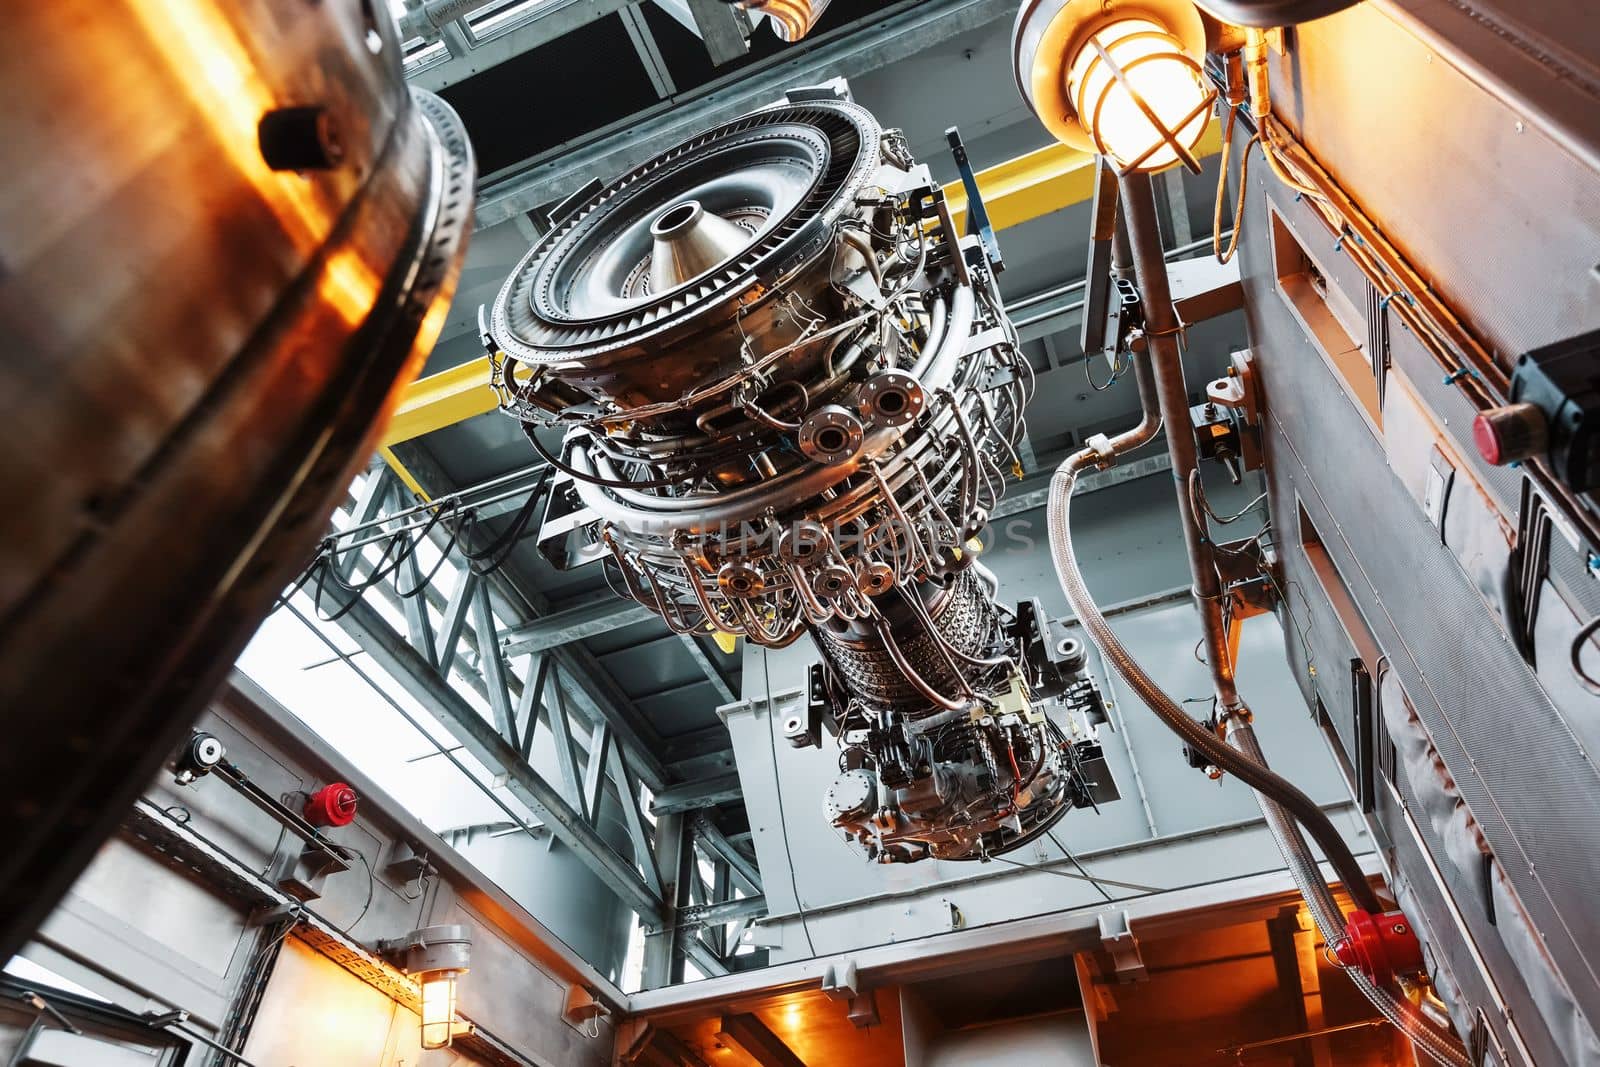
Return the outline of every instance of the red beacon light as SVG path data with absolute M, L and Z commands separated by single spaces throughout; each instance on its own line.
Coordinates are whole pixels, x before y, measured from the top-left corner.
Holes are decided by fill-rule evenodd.
M 335 782 L 324 786 L 309 796 L 304 809 L 304 818 L 315 827 L 342 827 L 354 821 L 358 805 L 358 796 L 352 787 L 342 782 Z
M 1415 973 L 1423 969 L 1424 963 L 1421 945 L 1406 916 L 1400 910 L 1378 914 L 1362 911 L 1353 911 L 1348 914 L 1344 941 L 1335 948 L 1335 955 L 1341 965 L 1348 968 L 1358 968 L 1377 984 L 1385 984 L 1397 974 Z

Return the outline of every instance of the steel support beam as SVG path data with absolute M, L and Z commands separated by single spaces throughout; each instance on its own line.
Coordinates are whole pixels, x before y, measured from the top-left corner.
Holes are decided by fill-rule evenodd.
M 648 607 L 633 601 L 612 597 L 605 597 L 576 607 L 541 616 L 502 634 L 502 650 L 507 656 L 514 656 L 545 651 L 657 617 Z
M 649 921 L 660 921 L 663 913 L 662 899 L 644 884 L 634 867 L 616 853 L 558 791 L 534 772 L 513 745 L 476 711 L 369 605 L 357 599 L 338 623 L 367 650 L 375 662 L 442 721 L 468 752 L 493 774 L 503 777 L 509 790 L 626 903 Z
M 482 578 L 468 568 L 462 568 L 458 574 L 456 584 L 441 619 L 439 639 L 436 644 L 436 655 L 433 661 L 441 672 L 446 672 L 454 661 L 469 611 L 476 597 L 476 589 Z
M 517 747 L 525 760 L 530 756 L 537 726 L 542 710 L 542 699 L 551 669 L 548 657 L 530 657 L 525 675 L 526 679 L 514 718 L 514 725 L 522 730 Z
M 725 1043 L 733 1046 L 763 1067 L 805 1067 L 804 1063 L 769 1029 L 754 1014 L 742 1013 L 724 1016 L 717 1037 Z
M 657 753 L 664 743 L 604 672 L 596 659 L 581 646 L 570 645 L 550 650 L 549 655 L 562 672 L 563 692 L 580 714 L 591 723 L 605 721 L 626 753 L 632 770 L 653 792 L 665 787 L 669 777 Z M 523 582 L 512 582 L 503 568 L 484 577 L 501 601 L 509 622 L 517 623 L 550 611 L 547 598 Z M 427 485 L 437 488 L 450 485 L 449 479 L 424 447 L 412 445 L 400 447 L 406 464 Z M 468 536 L 462 546 L 471 551 L 482 551 L 481 537 Z M 442 531 L 435 529 L 435 537 L 449 539 Z
M 749 17 L 743 10 L 722 0 L 687 0 L 687 8 L 714 65 L 719 66 L 748 54 L 750 29 Z
M 380 515 L 387 496 L 390 472 L 384 467 L 375 467 L 368 470 L 351 513 L 351 526 L 358 526 L 372 521 Z M 340 576 L 347 580 L 353 576 L 361 558 L 360 550 L 348 550 L 338 557 L 335 567 Z M 336 545 L 342 546 L 358 539 L 354 537 L 336 539 Z
M 480 582 L 477 586 L 473 604 L 473 622 L 478 639 L 479 667 L 487 692 L 487 698 L 494 716 L 494 724 L 500 735 L 515 744 L 517 740 L 512 701 L 505 661 L 498 644 L 496 624 L 490 601 L 488 587 Z
M 878 945 L 786 963 L 703 982 L 642 990 L 629 997 L 628 1014 L 666 1025 L 696 1019 L 709 1011 L 740 1012 L 783 993 L 818 989 L 829 970 L 854 962 L 860 978 L 872 987 L 910 983 L 980 969 L 1010 966 L 1097 947 L 1100 943 L 1099 904 L 987 926 L 965 928 L 915 939 Z M 1118 901 L 1138 934 L 1155 940 L 1171 934 L 1266 920 L 1300 896 L 1288 872 L 1281 870 L 1235 878 Z M 1373 876 L 1380 876 L 1383 868 L 1375 854 L 1362 856 L 1363 869 Z
M 646 1049 L 646 1055 L 652 1057 L 648 1062 L 640 1060 L 642 1067 L 708 1067 L 705 1061 L 686 1044 L 668 1031 L 658 1031 L 652 1037 L 650 1046 Z
M 710 977 L 725 976 L 730 973 L 729 969 L 711 947 L 696 936 L 691 935 L 680 938 L 680 950 L 685 958 L 693 962 L 697 968 Z
M 493 410 L 498 406 L 498 400 L 489 386 L 489 365 L 486 357 L 417 379 L 405 390 L 384 432 L 383 445 L 391 446 Z
M 529 14 L 527 20 L 468 42 L 468 51 L 447 61 L 424 66 L 408 72 L 408 82 L 436 92 L 563 36 L 628 6 L 633 0 L 567 0 L 561 3 L 544 5 Z
M 1195 239 L 1189 217 L 1188 203 L 1184 185 L 1187 172 L 1183 167 L 1170 169 L 1162 175 L 1159 186 L 1160 197 L 1166 209 L 1168 222 L 1167 245 L 1172 246 L 1183 246 Z M 1219 123 L 1213 122 L 1208 132 L 1220 138 Z
M 755 863 L 739 850 L 734 845 L 716 824 L 702 811 L 693 819 L 693 827 L 698 840 L 708 851 L 727 865 L 731 873 L 743 883 L 746 890 L 753 893 L 763 893 L 763 885 Z
M 591 723 L 605 722 L 610 728 L 616 740 L 626 751 L 630 767 L 653 791 L 666 787 L 668 779 L 665 769 L 656 753 L 661 744 L 648 725 L 636 711 L 629 713 L 622 711 L 626 699 L 608 678 L 602 680 L 598 675 L 603 669 L 587 651 L 575 646 L 566 646 L 549 652 L 562 668 L 562 679 L 570 684 L 561 691 Z
M 646 824 L 641 810 L 642 790 L 617 750 L 612 748 L 597 754 L 604 760 L 617 789 L 625 826 L 634 850 L 635 858 L 647 885 L 658 898 L 662 895 L 663 887 L 650 837 L 650 829 Z
M 667 98 L 677 91 L 669 70 L 650 29 L 638 7 L 631 5 L 622 8 L 619 13 L 638 57 L 658 97 Z
M 713 777 L 700 781 L 671 786 L 656 793 L 651 806 L 652 813 L 658 815 L 678 813 L 713 807 L 721 803 L 743 797 L 737 773 Z
M 553 691 L 554 700 L 548 705 L 546 715 L 554 746 L 563 795 L 575 806 L 581 805 L 585 794 L 580 793 L 578 772 L 570 726 L 558 676 Z M 592 733 L 588 757 L 591 766 L 602 767 L 607 738 L 602 721 Z M 598 818 L 599 796 L 603 786 L 596 784 L 594 798 L 588 809 L 589 820 L 594 823 Z
M 848 29 L 783 52 L 754 71 L 747 69 L 701 87 L 650 117 L 633 116 L 616 125 L 614 136 L 601 135 L 589 144 L 558 146 L 517 173 L 482 185 L 476 215 L 480 227 L 492 225 L 568 196 L 596 176 L 619 176 L 685 139 L 767 103 L 781 100 L 786 89 L 839 77 L 857 77 L 981 27 L 1015 17 L 1016 0 L 908 0 L 881 14 L 872 30 Z M 600 8 L 612 0 L 592 4 Z
M 428 596 L 419 594 L 402 598 L 402 607 L 407 626 L 408 637 L 411 643 L 428 662 L 437 664 L 439 659 L 435 644 L 435 634 L 429 613 Z M 415 551 L 407 552 L 400 568 L 400 580 L 406 584 L 402 588 L 421 591 L 424 587 L 425 581 L 423 571 Z M 397 487 L 392 494 L 397 501 L 403 499 Z M 395 509 L 402 510 L 403 504 Z M 499 683 L 504 687 L 504 679 Z
M 641 981 L 646 988 L 659 988 L 673 983 L 677 952 L 678 931 L 676 924 L 676 912 L 684 897 L 684 881 L 688 865 L 692 860 L 692 849 L 686 848 L 687 830 L 683 816 L 674 815 L 658 818 L 656 825 L 657 844 L 656 855 L 664 877 L 662 893 L 665 904 L 662 921 L 654 930 L 646 930 Z
M 709 655 L 705 651 L 694 636 L 690 634 L 680 634 L 679 636 L 685 648 L 717 693 L 722 703 L 732 703 L 739 698 L 725 677 Z

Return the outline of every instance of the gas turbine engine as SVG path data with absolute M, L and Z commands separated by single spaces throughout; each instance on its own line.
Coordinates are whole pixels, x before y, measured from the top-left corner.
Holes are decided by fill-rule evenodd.
M 783 727 L 793 745 L 819 745 L 824 724 L 842 745 L 841 774 L 825 797 L 829 818 L 880 862 L 976 858 L 1014 848 L 1046 831 L 1068 807 L 1116 797 L 1093 733 L 1104 712 L 1078 643 L 1055 629 L 1034 600 L 1002 609 L 977 544 L 1008 472 L 1022 473 L 1017 450 L 1032 379 L 977 238 L 958 239 L 940 188 L 911 158 L 899 131 L 882 131 L 867 111 L 827 90 L 807 90 L 683 143 L 602 188 L 597 183 L 557 208 L 552 230 L 525 256 L 501 291 L 485 329 L 497 393 L 557 474 L 539 539 L 558 567 L 602 560 L 614 582 L 681 633 L 721 631 L 777 648 L 810 634 L 820 652 L 805 711 Z M 536 428 L 566 427 L 559 451 L 540 441 Z

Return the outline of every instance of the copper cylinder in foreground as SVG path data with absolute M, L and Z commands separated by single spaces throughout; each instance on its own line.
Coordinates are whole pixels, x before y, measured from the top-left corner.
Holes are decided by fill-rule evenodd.
M 414 375 L 453 285 L 471 207 L 471 155 L 447 107 L 414 99 L 402 82 L 399 40 L 382 3 L 269 0 L 225 4 L 186 0 L 58 0 L 13 11 L 0 85 L 10 102 L 0 118 L 8 165 L 0 198 L 0 487 L 8 503 L 0 517 L 0 798 L 13 838 L 0 861 L 0 959 L 10 954 L 117 823 L 318 537 L 401 385 Z

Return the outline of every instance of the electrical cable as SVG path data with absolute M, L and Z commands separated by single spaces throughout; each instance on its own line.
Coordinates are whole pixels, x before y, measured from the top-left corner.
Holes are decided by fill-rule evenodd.
M 1289 171 L 1295 164 L 1284 157 L 1283 149 L 1275 139 L 1279 134 L 1275 119 L 1269 114 L 1258 119 L 1257 140 L 1263 149 L 1263 156 L 1276 177 L 1285 185 L 1312 203 L 1312 205 L 1325 204 L 1328 198 L 1325 193 L 1313 184 L 1293 175 Z
M 539 505 L 543 500 L 553 476 L 553 468 L 546 467 L 505 530 L 477 551 L 466 547 L 480 523 L 476 506 L 464 509 L 462 523 L 458 531 L 453 531 L 452 544 L 459 542 L 461 552 L 475 575 L 485 576 L 499 568 L 521 540 Z M 422 592 L 432 581 L 431 573 L 427 580 L 419 581 L 416 588 L 408 592 L 396 589 L 402 597 L 412 596 Z M 419 536 L 427 536 L 426 528 Z M 447 553 L 441 553 L 441 561 Z
M 447 525 L 450 535 L 433 566 L 407 590 L 396 573 L 447 516 L 457 513 L 454 507 L 440 507 L 422 527 L 399 530 L 389 537 L 367 576 L 359 581 L 347 580 L 333 561 L 342 553 L 338 548 L 339 534 L 327 539 L 321 552 L 282 599 L 287 600 L 314 579 L 314 606 L 321 621 L 334 623 L 349 613 L 366 592 L 394 575 L 394 593 L 403 600 L 426 594 L 451 554 L 458 549 L 469 570 L 482 578 L 498 569 L 520 542 L 552 478 L 552 467 L 546 466 L 505 530 L 478 551 L 465 548 L 465 542 L 480 525 L 475 505 L 460 509 L 461 523 Z M 328 600 L 330 576 L 334 586 L 344 594 L 336 596 L 342 606 L 325 616 L 321 608 Z M 361 553 L 361 546 L 343 550 Z M 390 558 L 399 545 L 405 546 Z
M 1579 629 L 1572 642 L 1569 655 L 1569 663 L 1572 671 L 1579 683 L 1592 694 L 1600 695 L 1600 682 L 1583 667 L 1581 660 L 1583 645 L 1600 630 L 1600 614 Z
M 366 898 L 362 907 L 354 919 L 349 922 L 343 929 L 346 934 L 353 930 L 367 914 L 372 904 L 374 897 L 376 880 L 370 864 L 362 851 L 351 846 L 339 846 L 345 850 L 354 854 L 361 862 L 366 871 L 368 883 Z
M 306 577 L 321 568 L 317 575 L 318 603 L 321 602 L 326 576 L 331 573 L 339 586 L 358 596 L 396 572 L 398 568 L 414 555 L 418 546 L 444 518 L 447 509 L 440 508 L 420 529 L 415 538 L 408 537 L 409 530 L 399 530 L 386 540 L 384 547 L 367 578 L 357 582 L 348 581 L 333 564 L 332 560 L 337 553 L 337 535 L 324 542 L 330 547 L 319 555 L 295 589 L 304 583 Z M 430 583 L 442 565 L 448 547 L 426 578 L 419 583 L 419 589 Z M 391 560 L 390 555 L 400 544 L 405 546 Z M 452 548 L 456 533 L 452 531 Z M 347 605 L 340 614 L 349 610 Z
M 712 465 L 704 465 L 678 477 L 662 478 L 639 481 L 608 479 L 578 470 L 558 458 L 539 440 L 533 425 L 529 423 L 521 423 L 524 435 L 538 454 L 553 468 L 571 477 L 606 488 L 636 490 L 670 488 L 701 477 L 712 469 Z
M 1092 390 L 1099 392 L 1106 391 L 1116 384 L 1122 374 L 1127 368 L 1127 363 L 1122 360 L 1122 350 L 1119 348 L 1113 357 L 1113 365 L 1109 376 L 1105 382 L 1097 383 L 1094 379 L 1090 367 L 1094 357 L 1088 353 L 1084 354 L 1082 361 L 1084 368 L 1085 379 Z
M 814 959 L 816 951 L 809 931 L 805 908 L 800 898 L 792 853 L 789 846 L 787 830 L 788 823 L 784 814 L 782 785 L 778 767 L 775 742 L 774 719 L 771 706 L 772 690 L 770 671 L 769 650 L 763 647 L 760 651 L 764 677 L 765 691 L 768 708 L 769 751 L 771 755 L 774 783 L 774 794 L 777 800 L 781 839 L 785 850 L 790 882 L 795 899 L 795 912 L 800 921 L 802 931 L 806 938 L 809 953 Z
M 1214 207 L 1213 228 L 1213 252 L 1218 264 L 1227 265 L 1236 254 L 1242 229 L 1250 156 L 1250 151 L 1260 139 L 1259 133 L 1253 134 L 1245 146 L 1241 159 L 1233 224 L 1226 251 L 1222 246 L 1222 219 L 1234 126 L 1240 105 L 1229 107 L 1226 125 L 1222 138 L 1218 181 Z
M 1227 525 L 1239 520 L 1268 499 L 1268 491 L 1263 491 L 1237 512 L 1227 517 L 1218 516 L 1210 505 L 1201 482 L 1198 469 L 1191 470 L 1188 489 L 1197 528 L 1205 529 L 1205 524 L 1199 521 L 1202 514 L 1218 524 Z
M 349 613 L 367 591 L 386 579 L 414 554 L 419 544 L 439 522 L 443 512 L 423 527 L 415 540 L 406 539 L 405 531 L 398 532 L 390 540 L 367 578 L 353 582 L 346 579 L 332 563 L 332 553 L 319 555 L 292 588 L 284 595 L 285 599 L 301 589 L 312 576 L 316 577 L 313 605 L 323 622 L 334 622 Z M 418 595 L 432 583 L 457 542 L 459 531 L 452 528 L 450 539 L 441 551 L 439 559 L 413 590 L 401 593 L 397 586 L 397 593 L 406 597 Z M 331 575 L 336 586 L 348 594 L 338 610 L 326 617 L 321 616 L 321 605 L 326 601 L 327 579 Z M 402 538 L 406 540 L 407 547 L 393 560 L 388 559 L 389 553 Z
M 1046 835 L 1063 853 L 1083 877 L 1091 882 L 1100 893 L 1105 900 L 1109 902 L 1115 900 L 1105 889 L 1100 881 L 1090 874 L 1083 866 L 1074 853 L 1063 844 L 1055 835 L 1053 830 L 1047 829 Z M 1146 891 L 1153 892 L 1159 891 L 1147 887 Z

